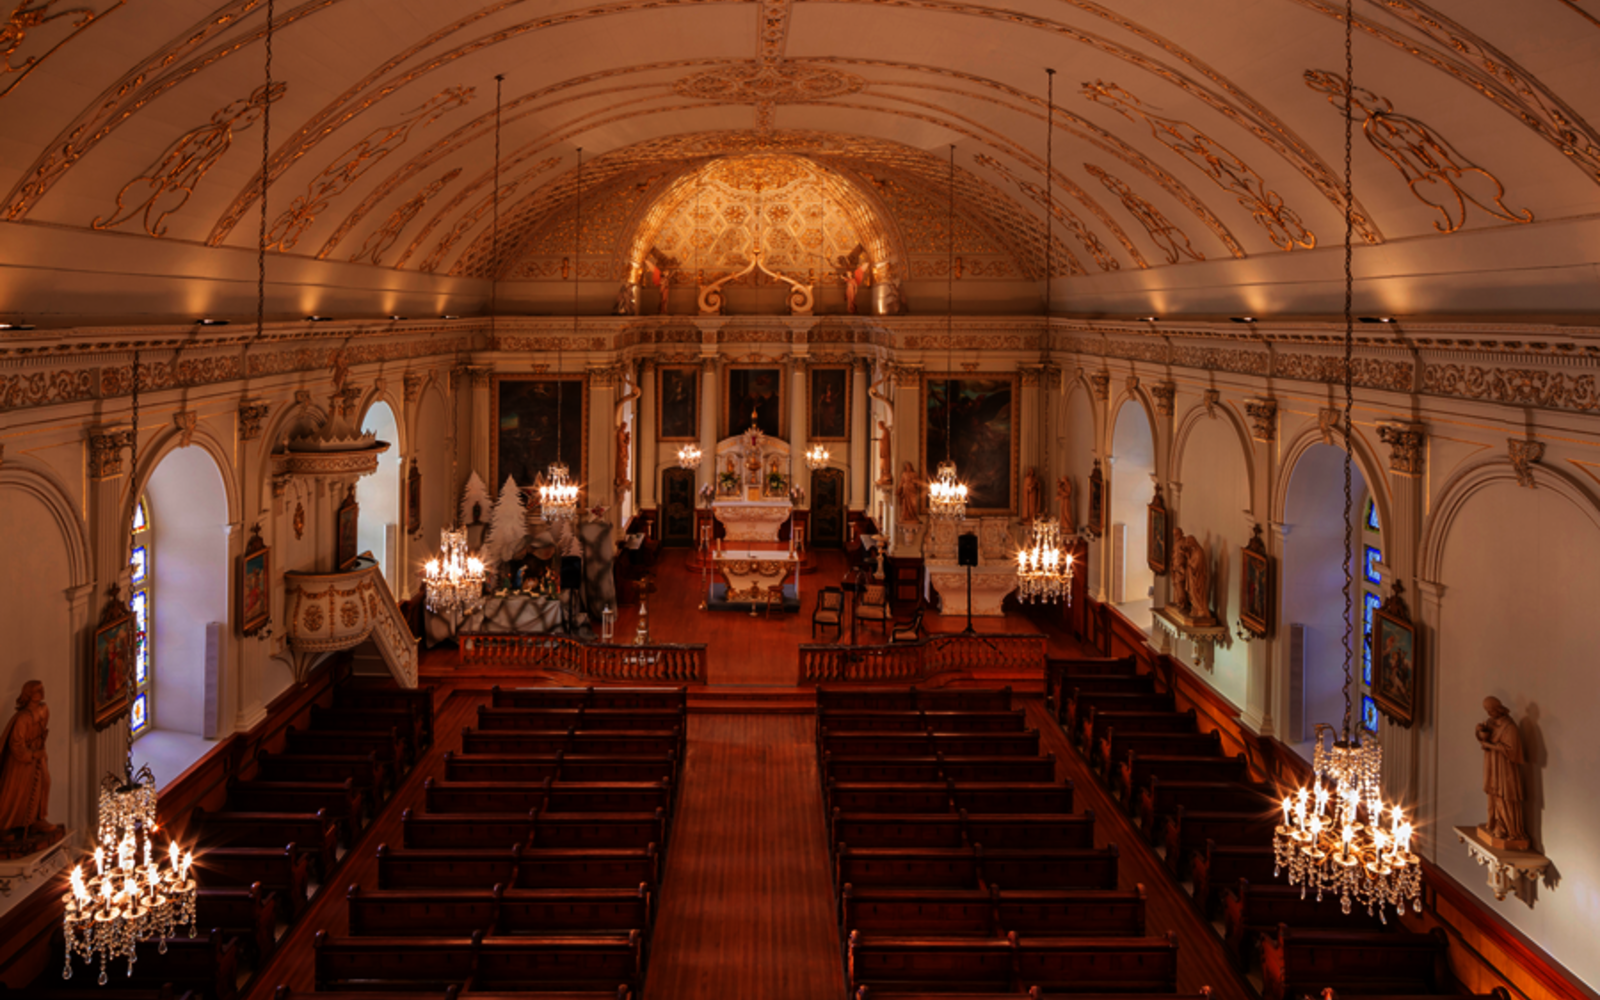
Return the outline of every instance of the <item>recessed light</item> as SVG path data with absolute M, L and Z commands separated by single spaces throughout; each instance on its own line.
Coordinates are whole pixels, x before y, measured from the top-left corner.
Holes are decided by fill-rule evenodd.
M 1390 317 L 1359 317 L 1359 321 L 1363 323 L 1368 323 L 1391 324 L 1395 322 L 1394 318 Z
M 1139 317 L 1139 321 L 1153 323 L 1158 322 L 1160 318 L 1152 315 L 1152 316 Z
M 398 314 L 394 314 L 389 317 L 392 321 L 403 321 L 407 319 L 407 317 Z
M 205 326 L 228 326 L 230 321 L 221 319 L 206 318 L 202 318 L 195 321 L 196 325 Z
M 439 316 L 441 320 L 457 320 L 461 317 L 454 315 L 449 315 L 448 314 Z
M 1230 321 L 1237 323 L 1252 323 L 1256 322 L 1256 318 L 1252 316 L 1240 316 L 1236 317 L 1230 317 Z
M 0 331 L 28 331 L 36 328 L 31 324 L 24 324 L 0 323 Z
M 312 322 L 325 322 L 332 321 L 332 317 L 313 314 L 306 317 L 306 320 Z

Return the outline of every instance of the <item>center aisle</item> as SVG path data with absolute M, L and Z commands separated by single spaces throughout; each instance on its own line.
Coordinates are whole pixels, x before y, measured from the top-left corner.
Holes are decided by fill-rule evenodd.
M 646 997 L 684 1000 L 759 997 L 768 1000 L 842 1000 L 845 992 L 832 898 L 830 866 L 815 755 L 815 718 L 810 715 L 692 715 L 668 865 L 665 869 L 645 991 Z

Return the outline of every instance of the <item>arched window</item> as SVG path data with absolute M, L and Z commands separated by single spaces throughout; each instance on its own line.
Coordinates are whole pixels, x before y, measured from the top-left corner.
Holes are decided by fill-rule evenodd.
M 153 637 L 151 629 L 153 620 L 154 540 L 148 497 L 140 497 L 134 508 L 132 528 L 131 574 L 132 594 L 130 602 L 136 623 L 135 694 L 131 709 L 131 732 L 135 740 L 150 730 Z
M 1362 687 L 1360 701 L 1360 723 L 1363 731 L 1376 734 L 1378 727 L 1379 711 L 1369 692 L 1373 681 L 1372 633 L 1374 622 L 1374 612 L 1383 605 L 1380 593 L 1381 579 L 1378 566 L 1384 558 L 1381 546 L 1381 530 L 1374 498 L 1368 493 L 1361 507 L 1358 553 L 1359 563 L 1359 585 L 1363 630 L 1362 659 Z

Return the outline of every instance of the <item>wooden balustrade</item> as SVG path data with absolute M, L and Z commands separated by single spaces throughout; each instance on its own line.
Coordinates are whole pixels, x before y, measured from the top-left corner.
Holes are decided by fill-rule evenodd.
M 705 684 L 707 647 L 703 644 L 620 645 L 589 642 L 563 635 L 461 633 L 458 637 L 458 664 L 463 667 L 499 667 L 560 672 L 591 682 L 629 684 L 648 683 Z
M 917 683 L 942 674 L 989 670 L 1043 670 L 1046 640 L 1042 634 L 952 634 L 929 636 L 916 642 L 871 646 L 801 644 L 798 684 L 841 683 Z

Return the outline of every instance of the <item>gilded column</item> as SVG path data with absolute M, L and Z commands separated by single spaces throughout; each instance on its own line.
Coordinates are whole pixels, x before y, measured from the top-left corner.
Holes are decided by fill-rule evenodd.
M 637 402 L 637 468 L 635 474 L 636 507 L 640 509 L 654 508 L 657 503 L 657 489 L 660 472 L 660 444 L 658 440 L 656 371 L 654 359 L 646 358 L 638 362 L 637 382 L 640 393 Z
M 589 506 L 603 506 L 607 508 L 607 519 L 620 528 L 629 489 L 626 465 L 620 465 L 619 444 L 621 431 L 616 416 L 616 406 L 621 366 L 601 366 L 586 369 L 590 394 L 589 409 L 588 447 L 584 465 L 584 505 Z

